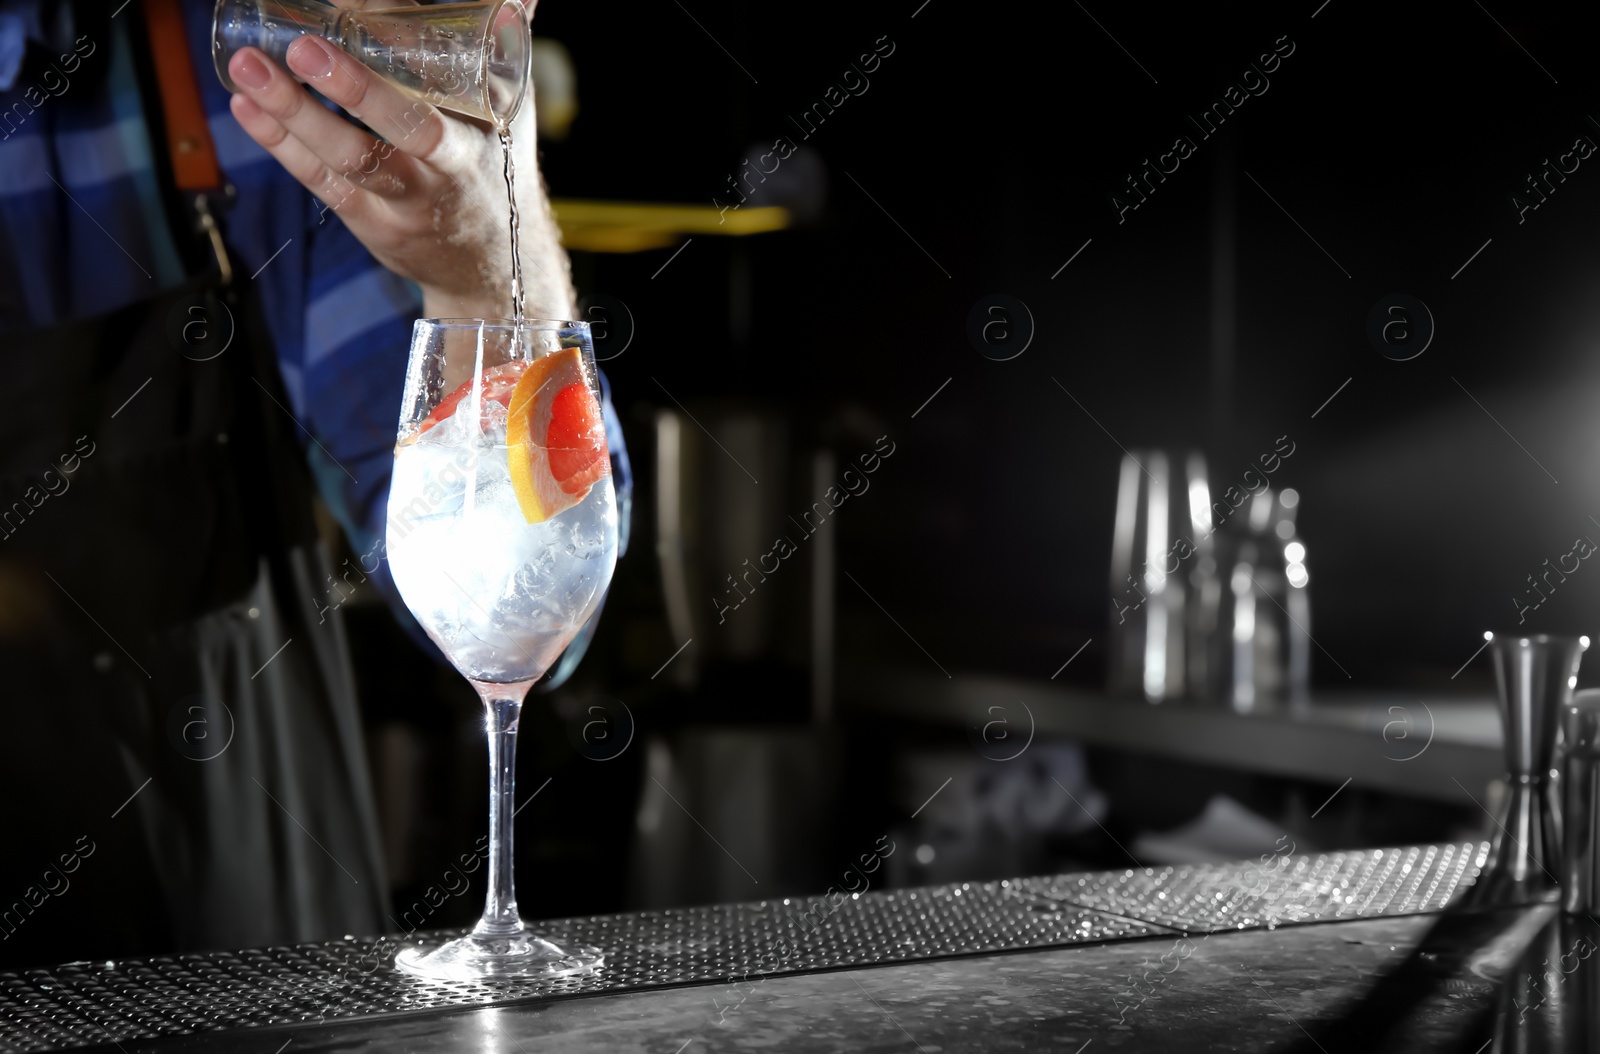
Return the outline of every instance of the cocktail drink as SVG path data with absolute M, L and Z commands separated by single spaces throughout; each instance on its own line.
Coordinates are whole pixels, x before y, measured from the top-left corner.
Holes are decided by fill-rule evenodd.
M 491 774 L 488 892 L 484 916 L 470 935 L 434 948 L 408 948 L 397 963 L 410 972 L 451 979 L 560 975 L 594 970 L 603 959 L 598 949 L 560 948 L 527 932 L 518 915 L 511 871 L 516 729 L 523 697 L 598 609 L 617 559 L 617 513 L 588 325 L 582 322 L 424 319 L 415 324 L 388 508 L 387 546 L 392 576 L 408 607 L 443 653 L 476 688 L 487 709 Z
M 418 322 L 388 506 L 388 549 L 394 579 L 409 608 L 452 663 L 470 680 L 502 686 L 534 681 L 549 668 L 599 604 L 616 560 L 617 520 L 587 324 L 525 320 L 521 325 L 425 319 Z

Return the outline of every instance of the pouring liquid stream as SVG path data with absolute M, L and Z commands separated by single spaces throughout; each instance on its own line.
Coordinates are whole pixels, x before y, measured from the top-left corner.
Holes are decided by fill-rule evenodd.
M 512 318 L 519 321 L 525 317 L 524 292 L 520 256 L 519 219 L 514 186 L 515 174 L 512 139 L 508 128 L 503 126 L 498 129 L 498 136 L 502 147 L 504 162 L 504 176 L 508 195 L 510 243 L 512 270 L 511 298 Z
M 513 142 L 508 124 L 502 123 L 496 128 L 503 155 L 503 172 L 508 198 L 509 230 L 512 271 L 511 294 L 511 319 L 518 323 L 525 317 L 525 302 L 520 253 L 519 217 L 515 193 L 515 169 L 513 155 Z M 471 472 L 472 477 L 467 492 L 467 508 L 470 515 L 476 483 L 477 458 L 475 454 Z M 475 374 L 481 377 L 483 368 L 483 334 L 480 330 Z

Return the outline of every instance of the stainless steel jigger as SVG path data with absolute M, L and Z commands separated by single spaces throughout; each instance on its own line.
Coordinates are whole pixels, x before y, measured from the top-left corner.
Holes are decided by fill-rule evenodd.
M 1588 689 L 1577 693 L 1564 712 L 1565 754 L 1563 778 L 1564 806 L 1563 814 L 1562 909 L 1569 914 L 1591 915 L 1600 910 L 1600 846 L 1596 843 L 1600 828 L 1600 690 Z
M 1550 773 L 1558 725 L 1571 700 L 1582 655 L 1589 645 L 1589 637 L 1503 636 L 1486 633 L 1493 655 L 1503 723 L 1505 750 L 1509 769 L 1505 799 L 1499 811 L 1488 860 L 1472 888 L 1463 897 L 1464 904 L 1475 908 L 1555 900 L 1562 857 L 1558 788 Z

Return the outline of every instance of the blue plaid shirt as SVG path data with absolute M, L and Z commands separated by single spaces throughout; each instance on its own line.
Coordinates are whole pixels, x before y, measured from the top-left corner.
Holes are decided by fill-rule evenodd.
M 0 317 L 0 332 L 58 324 L 105 313 L 172 289 L 186 279 L 162 211 L 152 152 L 166 145 L 153 143 L 143 113 L 159 101 L 142 99 L 126 27 L 142 15 L 135 0 L 117 9 L 108 39 L 92 40 L 66 25 L 65 6 L 26 0 L 0 0 Z M 237 280 L 254 284 L 264 306 L 291 409 L 303 427 L 302 444 L 320 491 L 358 552 L 370 552 L 384 534 L 386 499 L 412 321 L 421 314 L 418 287 L 381 267 L 346 227 L 243 132 L 228 110 L 228 94 L 214 75 L 210 47 L 212 0 L 184 0 L 188 42 L 219 163 L 238 196 L 221 220 Z M 608 391 L 603 406 L 625 544 L 632 475 Z M 43 72 L 21 61 L 29 42 L 53 58 Z M 72 90 L 94 63 L 106 67 L 95 91 Z

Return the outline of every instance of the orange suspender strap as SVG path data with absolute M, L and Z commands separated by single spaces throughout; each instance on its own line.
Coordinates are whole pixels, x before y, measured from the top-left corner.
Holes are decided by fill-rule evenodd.
M 168 149 L 177 187 L 187 193 L 220 191 L 223 182 L 190 54 L 179 0 L 143 0 L 142 4 L 165 121 Z

